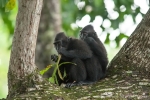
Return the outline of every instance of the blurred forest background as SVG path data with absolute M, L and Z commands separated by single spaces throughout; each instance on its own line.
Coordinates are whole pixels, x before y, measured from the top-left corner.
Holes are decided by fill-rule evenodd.
M 51 53 L 56 53 L 56 52 L 53 47 L 53 39 L 56 33 L 63 31 L 69 36 L 78 38 L 78 35 L 81 28 L 88 24 L 92 24 L 94 27 L 99 37 L 103 43 L 105 43 L 106 48 L 108 53 L 109 60 L 111 60 L 123 45 L 127 39 L 141 20 L 143 16 L 147 11 L 149 7 L 149 3 L 148 0 L 42 0 L 44 1 L 39 28 L 38 35 L 36 51 L 36 57 L 35 61 L 37 66 L 41 69 L 45 67 L 51 63 L 50 58 Z M 9 12 L 5 12 L 4 8 L 0 10 L 0 99 L 6 97 L 8 89 L 7 88 L 7 74 L 9 63 L 10 53 L 11 49 L 11 45 L 14 31 L 17 12 L 18 8 L 17 3 L 15 7 L 15 8 Z

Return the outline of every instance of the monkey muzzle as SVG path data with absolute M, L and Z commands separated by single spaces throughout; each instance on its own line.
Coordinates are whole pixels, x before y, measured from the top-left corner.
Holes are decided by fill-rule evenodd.
M 62 43 L 60 42 L 62 41 L 56 41 L 53 43 L 56 50 L 59 51 L 60 48 Z
M 86 39 L 88 35 L 87 32 L 85 32 L 79 31 L 81 32 L 80 35 L 80 39 L 84 40 L 85 39 Z

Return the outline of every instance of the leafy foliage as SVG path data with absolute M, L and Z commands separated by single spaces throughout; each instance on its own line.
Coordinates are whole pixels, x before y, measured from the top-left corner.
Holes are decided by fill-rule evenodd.
M 44 69 L 39 72 L 41 73 L 39 74 L 44 75 L 44 73 L 46 73 L 52 66 L 53 65 L 49 65 Z
M 5 11 L 7 12 L 11 10 L 15 7 L 16 1 L 17 0 L 0 0 L 0 8 L 5 7 Z
M 68 35 L 77 37 L 78 35 L 79 29 L 80 31 L 80 26 L 76 26 L 78 27 L 74 29 L 73 30 L 70 24 L 75 23 L 76 25 L 78 20 L 79 22 L 85 15 L 89 15 L 90 17 L 90 23 L 94 21 L 96 17 L 97 16 L 101 16 L 103 20 L 108 19 L 111 23 L 111 24 L 110 28 L 114 29 L 114 30 L 119 28 L 120 23 L 124 22 L 126 18 L 125 16 L 130 15 L 132 16 L 132 19 L 135 23 L 135 18 L 139 13 L 143 15 L 140 11 L 141 8 L 138 6 L 134 4 L 134 0 L 125 0 L 127 1 L 121 0 L 80 0 L 82 1 L 74 0 L 61 0 L 62 8 L 62 18 L 63 24 L 62 26 L 64 30 L 65 30 Z M 106 38 L 105 43 L 109 44 L 112 41 L 110 41 L 109 37 L 111 33 L 104 30 L 106 30 L 102 23 L 99 27 L 102 29 L 102 32 L 106 31 Z M 123 38 L 128 38 L 127 34 L 126 36 L 123 36 L 123 34 L 125 35 L 125 33 L 120 32 L 120 35 L 114 40 L 116 43 L 118 47 L 120 45 L 118 45 Z M 111 13 L 112 15 L 113 13 L 117 13 L 119 15 L 115 18 L 110 17 Z M 111 11 L 109 11 L 108 6 L 111 6 L 114 5 L 114 8 L 111 9 Z M 81 2 L 85 4 L 84 6 L 80 6 Z M 108 5 L 106 3 L 111 1 L 113 2 Z M 97 22 L 98 26 L 100 22 Z
M 17 0 L 9 0 L 6 5 L 5 8 L 6 11 L 10 11 L 11 10 L 15 7 L 16 1 Z
M 90 23 L 94 21 L 97 16 L 99 16 L 102 18 L 102 22 L 100 25 L 100 22 L 96 22 L 102 30 L 102 32 L 105 32 L 106 34 L 106 38 L 105 43 L 109 44 L 111 42 L 109 38 L 111 32 L 107 32 L 107 27 L 106 29 L 103 25 L 103 23 L 105 19 L 109 20 L 111 25 L 110 26 L 109 28 L 115 29 L 114 30 L 119 28 L 120 23 L 124 22 L 126 18 L 126 16 L 131 15 L 132 17 L 133 22 L 136 22 L 135 17 L 139 14 L 143 15 L 142 11 L 141 13 L 141 8 L 135 4 L 134 5 L 134 0 L 125 0 L 127 1 L 119 0 L 62 0 L 60 1 L 61 6 L 62 14 L 61 12 L 62 20 L 62 26 L 63 30 L 67 33 L 68 36 L 71 36 L 78 37 L 78 33 L 80 29 L 81 27 L 83 27 L 78 25 L 78 21 L 82 20 L 82 19 L 85 15 L 89 15 L 90 17 Z M 0 11 L 0 12 L 4 21 L 10 31 L 10 36 L 13 32 L 13 28 L 11 20 L 9 20 L 9 14 L 6 14 L 2 12 L 3 10 Z M 10 2 L 6 8 L 11 9 L 12 9 L 14 5 L 16 0 L 0 0 L 0 7 L 5 7 L 6 3 L 9 2 Z M 120 33 L 116 40 L 115 38 L 114 40 L 118 46 L 119 42 L 124 38 L 122 38 L 122 34 L 126 34 L 120 31 Z M 115 13 L 119 15 L 113 19 L 110 15 Z M 113 7 L 110 12 L 110 9 L 108 9 L 108 6 L 113 6 Z M 109 4 L 107 4 L 107 2 L 112 2 Z M 72 28 L 72 23 L 75 26 L 73 27 Z
M 9 0 L 0 0 L 0 8 L 2 7 L 6 7 L 5 6 L 8 1 Z

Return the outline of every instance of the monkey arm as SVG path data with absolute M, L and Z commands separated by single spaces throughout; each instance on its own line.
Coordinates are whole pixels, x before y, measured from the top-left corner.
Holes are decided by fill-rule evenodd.
M 91 58 L 92 56 L 92 51 L 91 53 L 81 50 L 67 50 L 63 47 L 59 49 L 59 53 L 67 57 L 71 58 L 75 58 L 84 59 Z
M 86 40 L 86 42 L 90 47 L 93 52 L 98 58 L 101 63 L 102 67 L 103 67 L 103 71 L 107 70 L 106 69 L 107 63 L 108 65 L 108 60 L 106 51 L 102 43 L 98 43 L 91 37 L 87 37 L 89 38 L 86 38 L 85 42 Z
M 105 48 L 104 49 L 103 44 L 101 45 L 96 42 L 92 37 L 87 37 L 85 40 L 85 41 L 90 47 L 93 52 L 97 55 L 101 55 L 101 56 L 106 53 Z
M 100 44 L 95 41 L 92 37 L 87 37 L 89 38 L 86 38 L 85 42 L 86 40 L 86 42 L 90 47 L 92 51 L 96 56 L 97 54 L 97 56 L 99 59 L 100 61 L 101 59 L 103 63 L 108 61 L 103 61 L 104 60 L 108 59 L 107 58 L 107 54 L 105 49 L 103 45 L 104 44 Z

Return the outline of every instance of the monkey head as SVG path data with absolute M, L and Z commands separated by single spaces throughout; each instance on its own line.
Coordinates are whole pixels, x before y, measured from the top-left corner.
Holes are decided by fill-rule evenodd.
M 63 33 L 65 32 L 61 32 L 57 34 L 55 38 L 54 43 L 53 43 L 55 48 L 57 51 L 58 52 L 61 47 L 67 48 L 69 42 L 69 38 Z
M 97 37 L 97 35 L 92 25 L 89 25 L 85 26 L 82 30 L 81 28 L 80 34 L 80 38 L 83 40 L 88 37 Z

